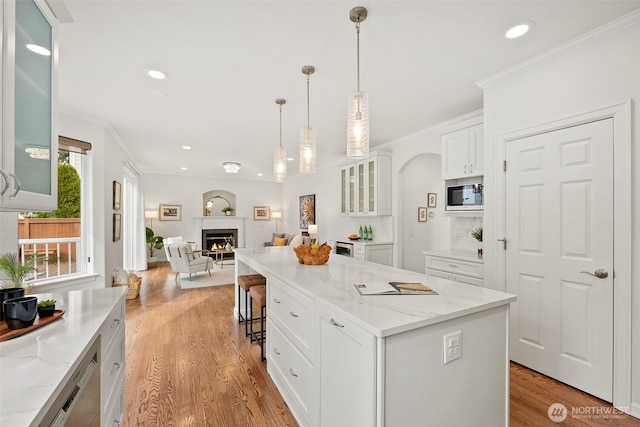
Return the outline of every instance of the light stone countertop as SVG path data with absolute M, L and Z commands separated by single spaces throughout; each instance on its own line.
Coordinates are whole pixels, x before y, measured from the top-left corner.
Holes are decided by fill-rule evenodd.
M 58 395 L 86 351 L 98 335 L 101 328 L 118 302 L 126 297 L 127 287 L 108 288 L 41 294 L 34 294 L 39 300 L 56 299 L 56 309 L 66 310 L 61 318 L 21 336 L 0 343 L 0 426 L 25 426 L 36 425 Z
M 245 264 L 264 275 L 272 275 L 307 295 L 313 299 L 327 304 L 375 336 L 384 337 L 460 317 L 510 303 L 516 300 L 516 296 L 490 289 L 469 285 L 357 259 L 332 254 L 326 264 L 318 266 L 310 266 L 299 264 L 294 252 L 288 246 L 287 247 L 256 248 L 236 249 L 236 260 Z M 355 283 L 379 282 L 380 281 L 422 282 L 437 291 L 440 295 L 417 295 L 361 296 L 354 286 Z

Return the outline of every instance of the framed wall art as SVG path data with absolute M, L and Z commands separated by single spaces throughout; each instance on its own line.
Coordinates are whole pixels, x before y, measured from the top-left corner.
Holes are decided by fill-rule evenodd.
M 270 220 L 270 207 L 268 206 L 254 206 L 254 221 L 261 220 Z
M 427 207 L 418 207 L 418 222 L 427 222 Z
M 437 193 L 428 193 L 427 201 L 428 201 L 427 205 L 429 208 L 433 208 L 437 207 Z
M 121 198 L 122 200 L 121 191 L 121 184 L 117 181 L 113 181 L 113 209 L 116 210 L 120 210 L 121 208 Z
M 118 214 L 114 213 L 113 216 L 113 242 L 119 241 L 121 238 L 121 228 L 122 230 L 121 221 L 121 214 Z
M 177 205 L 159 204 L 159 220 L 164 221 L 181 221 L 181 205 Z
M 308 229 L 308 224 L 315 224 L 315 193 L 310 195 L 300 196 L 299 200 L 300 222 L 300 229 L 304 230 Z

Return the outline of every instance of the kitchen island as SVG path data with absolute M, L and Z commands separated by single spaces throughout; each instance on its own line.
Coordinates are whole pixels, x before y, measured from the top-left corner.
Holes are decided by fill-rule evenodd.
M 266 347 L 268 371 L 300 424 L 304 426 L 457 426 L 464 425 L 489 426 L 508 425 L 509 374 L 508 339 L 509 304 L 516 298 L 512 295 L 356 259 L 332 255 L 328 263 L 320 266 L 299 265 L 291 247 L 236 249 L 236 275 L 255 271 L 267 277 L 267 336 Z M 439 295 L 361 295 L 353 284 L 381 283 L 385 281 L 418 282 L 430 286 Z M 243 311 L 242 300 L 236 302 L 236 314 Z
M 71 378 L 74 371 L 94 343 L 99 339 L 98 365 L 96 369 L 100 380 L 93 391 L 99 394 L 98 417 L 102 426 L 112 426 L 116 421 L 121 423 L 124 409 L 124 332 L 126 287 L 109 288 L 41 294 L 34 294 L 39 300 L 56 299 L 56 309 L 66 311 L 61 318 L 21 336 L 0 343 L 0 426 L 38 426 Z

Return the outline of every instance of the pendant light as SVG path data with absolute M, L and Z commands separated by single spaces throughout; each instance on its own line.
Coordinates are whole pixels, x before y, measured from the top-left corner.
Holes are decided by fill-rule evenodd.
M 308 65 L 302 67 L 302 73 L 306 75 L 307 79 L 307 126 L 302 128 L 300 132 L 299 157 L 299 171 L 302 173 L 316 173 L 316 130 L 311 127 L 309 123 L 310 111 L 310 88 L 310 75 L 315 72 L 315 67 Z
M 349 94 L 348 105 L 347 128 L 347 157 L 353 159 L 362 159 L 368 157 L 369 153 L 369 126 L 368 93 L 360 91 L 360 23 L 366 19 L 367 15 L 367 9 L 363 7 L 355 7 L 350 12 L 350 20 L 356 23 L 357 37 L 357 91 Z
M 277 182 L 282 182 L 286 181 L 287 167 L 286 151 L 282 144 L 282 105 L 286 104 L 286 99 L 278 98 L 275 102 L 279 105 L 280 115 L 280 133 L 279 146 L 275 149 L 274 160 L 274 172 L 275 178 Z

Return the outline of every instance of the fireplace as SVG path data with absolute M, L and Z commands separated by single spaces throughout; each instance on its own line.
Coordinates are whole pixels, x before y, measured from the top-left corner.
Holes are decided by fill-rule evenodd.
M 202 248 L 204 249 L 211 250 L 217 248 L 224 248 L 226 244 L 226 239 L 231 237 L 231 244 L 234 248 L 238 247 L 238 229 L 226 228 L 228 229 L 202 229 Z M 221 255 L 223 255 L 224 259 L 234 259 L 234 253 L 226 253 Z

